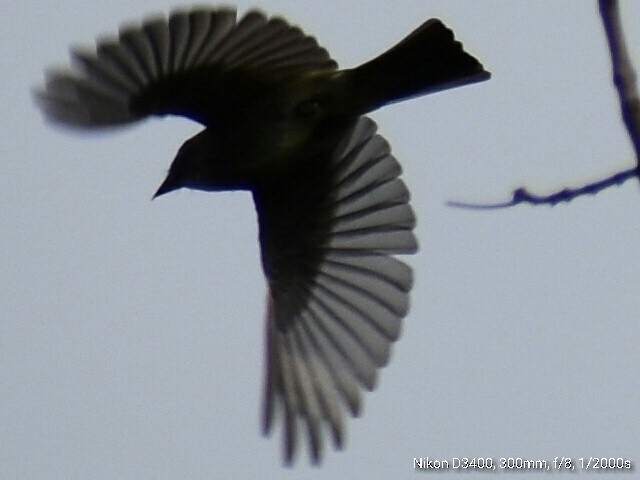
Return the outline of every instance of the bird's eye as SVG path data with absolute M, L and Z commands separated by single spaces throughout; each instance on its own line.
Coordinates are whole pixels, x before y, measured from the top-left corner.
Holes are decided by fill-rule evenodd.
M 296 116 L 300 118 L 309 119 L 313 119 L 318 117 L 321 109 L 321 105 L 319 99 L 311 99 L 303 102 L 297 105 L 295 111 Z

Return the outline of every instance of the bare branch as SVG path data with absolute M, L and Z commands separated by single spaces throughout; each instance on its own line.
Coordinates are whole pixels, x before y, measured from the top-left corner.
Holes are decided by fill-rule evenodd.
M 512 200 L 504 203 L 486 204 L 472 204 L 463 202 L 451 201 L 447 202 L 448 206 L 459 208 L 484 210 L 506 208 L 525 203 L 536 205 L 547 204 L 553 206 L 561 202 L 570 202 L 576 197 L 588 194 L 594 195 L 605 189 L 615 185 L 621 185 L 630 178 L 636 177 L 638 172 L 636 166 L 634 168 L 621 172 L 615 174 L 603 180 L 589 184 L 580 188 L 572 189 L 566 188 L 556 193 L 546 196 L 537 195 L 529 193 L 527 189 L 523 187 L 519 188 L 513 192 Z
M 519 188 L 513 192 L 512 200 L 504 203 L 488 204 L 476 204 L 461 202 L 451 201 L 446 204 L 457 208 L 478 209 L 492 209 L 507 208 L 523 203 L 538 205 L 542 204 L 555 205 L 561 202 L 568 202 L 580 196 L 588 194 L 594 195 L 605 189 L 615 185 L 620 185 L 630 178 L 640 178 L 640 101 L 636 85 L 636 74 L 632 66 L 625 43 L 617 0 L 599 0 L 599 8 L 611 55 L 613 75 L 613 81 L 619 96 L 623 120 L 630 137 L 636 153 L 637 164 L 635 168 L 617 173 L 607 178 L 576 189 L 566 188 L 556 193 L 546 196 L 540 196 L 529 193 L 525 187 Z
M 623 120 L 632 141 L 637 160 L 640 160 L 640 102 L 636 85 L 636 75 L 629 57 L 622 28 L 617 0 L 599 0 L 600 11 L 611 54 L 613 76 L 613 80 L 619 95 Z M 640 174 L 640 163 L 638 163 L 638 171 Z

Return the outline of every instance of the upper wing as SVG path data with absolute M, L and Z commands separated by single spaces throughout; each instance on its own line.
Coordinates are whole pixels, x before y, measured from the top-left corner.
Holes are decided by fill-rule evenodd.
M 66 125 L 84 128 L 126 124 L 153 114 L 180 114 L 199 121 L 205 118 L 206 98 L 220 88 L 216 83 L 228 72 L 242 71 L 257 74 L 274 74 L 313 70 L 330 70 L 338 67 L 326 51 L 317 44 L 316 40 L 280 18 L 268 18 L 261 12 L 251 11 L 237 21 L 235 10 L 198 8 L 190 11 L 173 11 L 167 19 L 163 17 L 146 20 L 141 24 L 120 28 L 118 37 L 99 40 L 95 50 L 71 49 L 72 67 L 47 72 L 44 86 L 35 91 L 36 101 L 49 119 Z
M 342 142 L 333 155 L 321 162 L 307 162 L 304 175 L 294 176 L 270 192 L 256 195 L 264 267 L 269 283 L 267 322 L 267 367 L 265 409 L 265 433 L 272 428 L 276 405 L 283 406 L 285 462 L 291 462 L 295 451 L 297 423 L 306 424 L 312 460 L 318 463 L 322 454 L 322 429 L 329 425 L 337 449 L 341 447 L 343 435 L 343 410 L 348 409 L 354 416 L 360 411 L 360 392 L 363 387 L 370 390 L 375 386 L 377 370 L 388 362 L 391 344 L 399 337 L 402 318 L 408 313 L 412 274 L 411 269 L 392 255 L 414 253 L 418 248 L 412 231 L 415 221 L 406 187 L 399 177 L 401 170 L 386 141 L 376 133 L 376 123 L 362 116 L 346 133 Z

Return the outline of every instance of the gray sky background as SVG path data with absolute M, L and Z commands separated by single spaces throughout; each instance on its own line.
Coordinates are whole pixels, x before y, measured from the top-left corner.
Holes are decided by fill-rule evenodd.
M 499 201 L 524 184 L 543 194 L 589 181 L 634 165 L 634 156 L 622 124 L 596 1 L 296 1 L 237 2 L 242 12 L 252 5 L 283 16 L 316 36 L 343 66 L 354 66 L 391 46 L 428 18 L 441 17 L 493 74 L 492 81 L 395 105 L 372 115 L 403 165 L 418 219 L 419 254 L 407 259 L 417 274 L 411 310 L 389 366 L 382 371 L 377 391 L 366 395 L 362 418 L 349 421 L 346 452 L 328 451 L 322 469 L 309 468 L 305 452 L 292 472 L 281 468 L 280 436 L 265 440 L 259 433 L 263 367 L 263 322 L 265 287 L 260 268 L 255 215 L 249 193 L 209 194 L 184 190 L 150 202 L 180 144 L 200 128 L 182 119 L 157 120 L 114 133 L 78 135 L 46 126 L 31 101 L 30 88 L 41 81 L 44 67 L 66 61 L 70 43 L 92 44 L 98 33 L 114 33 L 121 23 L 177 6 L 172 0 L 66 1 L 56 2 L 8 2 L 0 17 L 2 74 L 0 140 L 0 479 L 410 478 L 415 457 L 516 457 L 551 460 L 555 457 L 623 457 L 640 463 L 640 298 L 640 189 L 637 182 L 551 208 L 522 206 L 505 211 L 471 212 L 445 207 L 446 200 Z M 629 44 L 640 44 L 640 2 L 623 2 Z M 640 69 L 640 49 L 631 50 Z

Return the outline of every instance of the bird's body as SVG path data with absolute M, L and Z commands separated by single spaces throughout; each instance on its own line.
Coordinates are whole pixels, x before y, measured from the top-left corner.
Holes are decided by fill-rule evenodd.
M 95 128 L 129 124 L 153 115 L 182 115 L 200 123 L 206 128 L 183 144 L 156 196 L 184 187 L 209 191 L 242 189 L 252 191 L 258 216 L 263 269 L 268 280 L 265 431 L 272 429 L 274 408 L 279 404 L 284 409 L 285 461 L 292 461 L 299 421 L 306 425 L 313 462 L 319 462 L 322 452 L 322 425 L 329 425 L 336 447 L 343 446 L 343 408 L 356 415 L 360 409 L 360 389 L 375 387 L 377 369 L 386 364 L 392 343 L 399 336 L 401 320 L 407 314 L 412 280 L 411 270 L 392 255 L 416 252 L 417 243 L 412 232 L 415 222 L 407 189 L 399 178 L 401 169 L 373 122 L 363 115 L 388 103 L 490 78 L 480 63 L 466 52 L 440 20 L 429 20 L 389 51 L 354 69 L 341 70 L 313 38 L 282 20 L 252 10 L 239 20 L 231 9 L 195 9 L 121 29 L 117 39 L 99 41 L 96 51 L 73 50 L 74 69 L 49 72 L 44 88 L 36 92 L 38 103 L 50 120 L 78 128 Z

